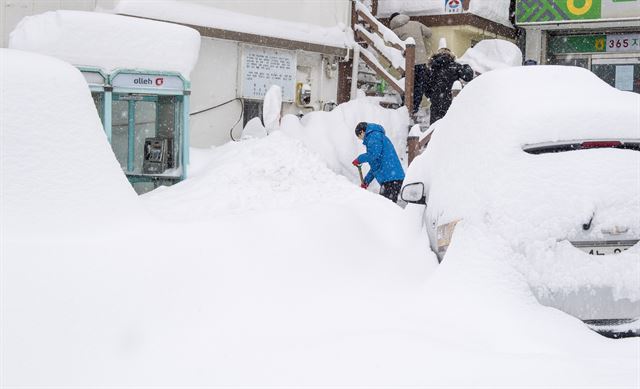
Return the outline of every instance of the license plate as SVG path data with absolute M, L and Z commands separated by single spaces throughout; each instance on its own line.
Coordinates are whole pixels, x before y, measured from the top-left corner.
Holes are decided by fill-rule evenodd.
M 608 255 L 617 254 L 621 253 L 636 244 L 639 240 L 625 240 L 623 241 L 605 241 L 597 242 L 599 241 L 589 242 L 571 242 L 575 247 L 591 255 Z

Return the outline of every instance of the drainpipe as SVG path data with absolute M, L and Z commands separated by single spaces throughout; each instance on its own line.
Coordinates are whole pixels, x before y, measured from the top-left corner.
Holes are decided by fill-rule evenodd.
M 350 99 L 354 100 L 357 96 L 357 83 L 358 71 L 360 56 L 360 44 L 356 43 L 353 50 L 352 73 Z

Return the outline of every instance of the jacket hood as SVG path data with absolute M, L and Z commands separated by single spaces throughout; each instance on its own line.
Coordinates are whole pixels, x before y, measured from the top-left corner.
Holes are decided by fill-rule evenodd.
M 453 57 L 451 55 L 444 53 L 438 53 L 433 55 L 430 62 L 430 66 L 433 68 L 440 68 L 448 66 L 455 61 Z
M 375 132 L 381 132 L 384 136 L 385 132 L 384 129 L 381 125 L 373 123 L 369 123 L 365 131 L 365 136 L 367 136 Z
M 391 20 L 390 25 L 390 29 L 395 29 L 404 25 L 408 23 L 410 19 L 410 17 L 406 15 L 402 14 L 399 14 Z

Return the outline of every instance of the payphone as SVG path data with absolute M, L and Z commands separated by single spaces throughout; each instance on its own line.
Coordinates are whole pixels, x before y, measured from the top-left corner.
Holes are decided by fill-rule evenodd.
M 178 73 L 131 70 L 118 70 L 110 76 L 110 84 L 112 88 L 111 119 L 111 146 L 123 170 L 138 193 L 144 193 L 162 185 L 170 185 L 185 178 L 188 159 L 189 82 Z

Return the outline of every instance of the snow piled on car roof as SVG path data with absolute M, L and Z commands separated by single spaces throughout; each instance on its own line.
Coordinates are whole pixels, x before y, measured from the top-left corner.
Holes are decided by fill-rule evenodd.
M 640 95 L 620 91 L 610 86 L 586 69 L 564 66 L 527 66 L 506 69 L 481 75 L 468 84 L 456 98 L 442 124 L 440 133 L 450 133 L 446 128 L 463 126 L 469 130 L 457 130 L 467 136 L 474 136 L 474 146 L 496 149 L 506 147 L 514 148 L 530 143 L 574 139 L 599 138 L 640 138 Z
M 484 39 L 468 49 L 457 61 L 461 63 L 470 65 L 475 72 L 481 74 L 493 70 L 511 67 L 521 66 L 522 62 L 522 51 L 513 43 L 503 39 Z
M 178 72 L 187 80 L 197 61 L 200 45 L 200 35 L 195 29 L 175 24 L 124 16 L 94 12 L 72 11 L 52 11 L 37 15 L 25 17 L 11 33 L 9 44 L 10 48 L 36 52 L 60 58 L 76 66 L 98 67 L 107 72 L 120 68 Z
M 575 292 L 584 287 L 611 287 L 613 299 L 640 299 L 638 247 L 603 260 L 566 246 L 566 240 L 607 240 L 617 238 L 605 232 L 625 228 L 625 236 L 637 238 L 640 234 L 640 153 L 632 150 L 598 149 L 536 155 L 527 154 L 522 149 L 527 143 L 579 139 L 640 139 L 640 95 L 614 89 L 586 70 L 573 67 L 539 66 L 497 70 L 482 75 L 468 84 L 454 101 L 447 115 L 440 121 L 425 152 L 413 162 L 404 182 L 424 181 L 427 187 L 430 217 L 443 224 L 460 219 L 466 224 L 483 225 L 502 239 L 510 254 L 503 256 L 513 261 L 540 295 L 552 295 L 554 291 Z M 592 219 L 594 226 L 586 233 L 582 227 Z

